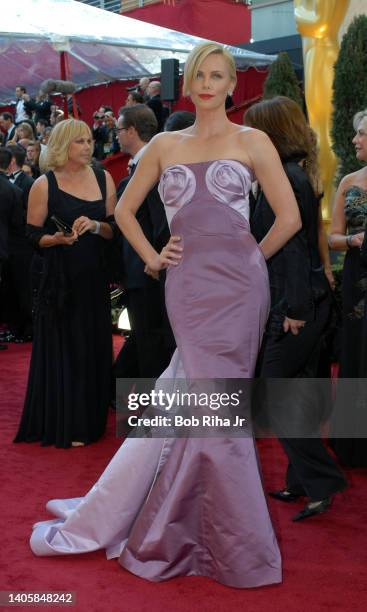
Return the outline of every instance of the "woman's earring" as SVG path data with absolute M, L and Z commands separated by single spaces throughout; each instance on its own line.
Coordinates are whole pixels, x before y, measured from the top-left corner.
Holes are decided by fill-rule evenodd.
M 232 96 L 233 92 L 232 91 L 228 91 L 228 96 Z

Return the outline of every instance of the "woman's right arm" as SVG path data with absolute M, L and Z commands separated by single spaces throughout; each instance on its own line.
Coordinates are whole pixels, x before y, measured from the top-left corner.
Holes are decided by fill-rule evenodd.
M 148 269 L 154 271 L 158 271 L 170 264 L 175 265 L 180 256 L 171 254 L 166 248 L 160 256 L 146 238 L 135 216 L 137 211 L 144 201 L 149 192 L 158 181 L 161 173 L 161 158 L 162 150 L 172 145 L 171 143 L 172 139 L 166 134 L 160 134 L 153 139 L 144 152 L 139 162 L 133 175 L 116 206 L 115 213 L 116 221 L 122 232 L 131 245 L 145 263 Z
M 28 204 L 27 221 L 28 226 L 32 226 L 35 228 L 42 228 L 47 217 L 48 213 L 48 182 L 46 176 L 41 176 L 33 184 L 29 194 Z M 38 242 L 39 247 L 44 248 L 61 245 L 72 245 L 78 238 L 77 234 L 74 230 L 73 234 L 66 236 L 61 232 L 56 232 L 54 235 L 45 233 L 41 237 Z
M 345 192 L 351 182 L 350 179 L 351 174 L 342 179 L 336 193 L 329 235 L 329 245 L 332 250 L 341 251 L 345 251 L 353 247 L 361 247 L 364 239 L 364 232 L 352 235 L 346 235 L 346 222 L 344 210 L 345 204 Z

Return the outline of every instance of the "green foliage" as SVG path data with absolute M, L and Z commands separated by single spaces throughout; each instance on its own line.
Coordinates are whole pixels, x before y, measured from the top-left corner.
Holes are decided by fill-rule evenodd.
M 354 148 L 352 142 L 354 131 L 352 123 L 353 117 L 357 112 L 367 108 L 367 15 L 359 15 L 354 19 L 343 38 L 338 58 L 335 64 L 335 70 L 333 88 L 333 118 L 332 130 L 333 148 L 340 162 L 339 172 L 336 178 L 337 183 L 345 175 L 360 168 L 360 163 L 356 160 Z
M 265 81 L 263 95 L 264 99 L 269 99 L 279 95 L 286 96 L 298 103 L 301 108 L 303 108 L 303 103 L 301 90 L 298 81 L 297 77 L 287 52 L 281 52 L 275 61 L 271 64 L 268 75 Z

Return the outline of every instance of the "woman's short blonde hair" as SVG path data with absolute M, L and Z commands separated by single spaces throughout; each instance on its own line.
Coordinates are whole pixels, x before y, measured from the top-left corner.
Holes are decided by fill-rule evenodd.
M 363 110 L 356 113 L 353 118 L 353 127 L 357 132 L 359 124 L 363 121 L 363 122 L 367 120 L 367 109 L 365 110 Z
M 20 129 L 22 130 L 24 135 L 23 138 L 27 138 L 32 139 L 34 138 L 34 133 L 32 128 L 30 124 L 25 122 L 23 122 L 17 126 L 17 130 Z
M 201 44 L 193 48 L 186 61 L 184 69 L 183 92 L 184 97 L 190 95 L 190 88 L 193 81 L 196 77 L 201 64 L 210 54 L 216 54 L 220 55 L 225 59 L 228 66 L 230 77 L 235 87 L 237 81 L 235 60 L 232 56 L 222 45 L 212 42 Z
M 86 135 L 92 140 L 92 136 L 90 128 L 84 121 L 73 119 L 69 119 L 62 121 L 53 127 L 47 145 L 47 154 L 44 163 L 47 168 L 53 170 L 62 167 L 67 163 L 70 144 L 75 140 Z M 92 146 L 91 148 L 91 156 L 92 154 Z

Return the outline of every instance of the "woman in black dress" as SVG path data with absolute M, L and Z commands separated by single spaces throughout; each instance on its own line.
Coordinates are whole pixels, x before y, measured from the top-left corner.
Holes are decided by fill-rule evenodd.
M 30 193 L 27 219 L 29 235 L 38 251 L 33 264 L 34 298 L 34 338 L 26 399 L 18 432 L 14 442 L 40 441 L 42 445 L 53 445 L 60 447 L 80 446 L 98 440 L 104 432 L 109 402 L 112 349 L 110 306 L 105 248 L 106 242 L 113 237 L 113 213 L 116 202 L 115 187 L 109 174 L 103 170 L 93 170 L 90 164 L 93 147 L 90 129 L 84 122 L 71 119 L 54 126 L 48 145 L 46 164 L 50 171 L 35 182 Z M 60 232 L 60 220 L 66 227 Z
M 271 293 L 271 311 L 258 363 L 258 375 L 265 379 L 283 379 L 280 383 L 264 382 L 268 404 L 261 393 L 256 397 L 269 411 L 267 416 L 287 455 L 289 463 L 287 472 L 285 489 L 273 492 L 272 496 L 284 502 L 290 502 L 304 496 L 309 500 L 303 509 L 292 518 L 295 522 L 325 511 L 330 505 L 332 495 L 346 487 L 346 481 L 318 435 L 324 408 L 324 386 L 316 380 L 323 335 L 326 330 L 330 314 L 330 302 L 328 282 L 321 264 L 319 252 L 319 202 L 304 166 L 312 156 L 312 136 L 301 109 L 295 102 L 285 97 L 279 96 L 270 100 L 266 100 L 252 106 L 244 117 L 246 125 L 262 130 L 270 137 L 282 160 L 285 172 L 292 186 L 299 208 L 302 220 L 302 229 L 277 253 L 267 261 Z M 261 189 L 252 216 L 251 229 L 259 243 L 268 232 L 274 221 L 274 215 Z
M 366 339 L 367 333 L 366 297 L 367 281 L 367 263 L 364 257 L 366 243 L 365 238 L 365 230 L 367 222 L 367 166 L 345 176 L 341 181 L 337 190 L 330 229 L 329 243 L 332 250 L 346 252 L 343 269 L 342 292 L 343 314 L 339 378 L 337 390 L 337 399 L 332 433 L 333 437 L 333 448 L 342 464 L 351 467 L 367 467 L 367 393 L 366 389 L 367 363 Z M 353 125 L 356 133 L 353 142 L 355 146 L 357 161 L 367 162 L 367 111 L 361 111 L 354 116 Z

